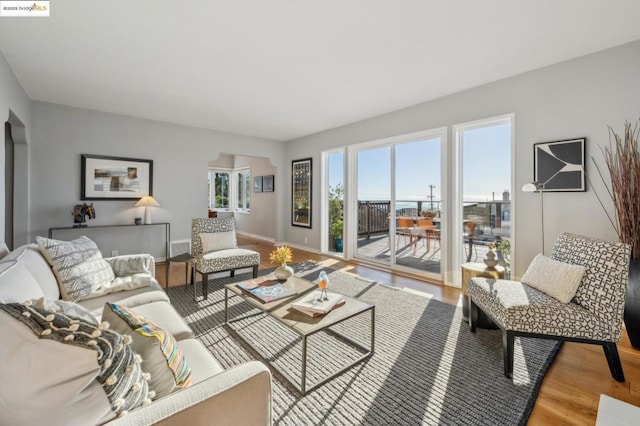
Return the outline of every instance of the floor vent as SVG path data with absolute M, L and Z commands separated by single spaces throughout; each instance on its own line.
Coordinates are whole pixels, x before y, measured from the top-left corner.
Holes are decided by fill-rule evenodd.
M 170 257 L 172 257 L 185 253 L 190 253 L 190 240 L 177 240 L 175 241 L 171 241 L 170 246 Z

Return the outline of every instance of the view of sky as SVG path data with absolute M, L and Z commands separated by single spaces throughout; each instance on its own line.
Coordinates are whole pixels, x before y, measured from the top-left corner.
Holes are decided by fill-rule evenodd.
M 463 201 L 487 201 L 493 198 L 501 201 L 503 191 L 510 189 L 510 138 L 511 129 L 508 123 L 464 131 L 463 137 Z M 432 190 L 434 202 L 441 199 L 441 142 L 439 138 L 396 145 L 396 197 L 398 201 L 421 201 L 426 202 L 430 200 L 430 185 L 435 185 Z M 390 200 L 391 152 L 390 146 L 358 152 L 358 200 Z M 329 185 L 333 187 L 343 181 L 343 158 L 341 154 L 329 156 Z

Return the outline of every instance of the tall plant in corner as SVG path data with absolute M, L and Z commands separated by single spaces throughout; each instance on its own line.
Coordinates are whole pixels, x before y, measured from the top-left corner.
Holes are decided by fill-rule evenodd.
M 640 132 L 640 121 L 633 126 L 629 122 L 625 122 L 624 133 L 621 137 L 609 126 L 610 143 L 608 147 L 604 148 L 603 152 L 610 179 L 610 188 L 605 186 L 613 201 L 615 212 L 615 221 L 609 218 L 618 236 L 619 241 L 631 245 L 631 259 L 624 314 L 625 324 L 632 346 L 640 349 L 640 154 L 638 141 Z M 602 173 L 592 158 L 597 170 L 603 180 Z M 598 196 L 600 203 L 604 206 Z

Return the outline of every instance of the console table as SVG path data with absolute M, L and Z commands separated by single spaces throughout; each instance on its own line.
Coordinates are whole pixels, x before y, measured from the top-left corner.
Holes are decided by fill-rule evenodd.
M 101 225 L 81 227 L 57 227 L 49 228 L 48 237 L 63 240 L 71 240 L 85 235 L 96 242 L 104 257 L 110 257 L 116 254 L 121 255 L 125 254 L 148 253 L 152 255 L 158 263 L 166 262 L 170 255 L 170 223 L 141 224 Z

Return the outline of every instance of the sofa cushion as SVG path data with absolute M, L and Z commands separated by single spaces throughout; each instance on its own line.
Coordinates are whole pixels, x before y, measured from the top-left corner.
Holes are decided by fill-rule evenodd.
M 188 339 L 186 340 L 180 341 L 180 347 L 187 358 L 192 372 L 192 384 L 196 384 L 224 371 L 224 369 L 202 343 L 196 339 Z
M 149 402 L 147 382 L 140 365 L 140 357 L 135 354 L 128 343 L 129 338 L 105 328 L 96 326 L 62 314 L 53 314 L 38 308 L 21 304 L 0 304 L 0 328 L 3 338 L 0 348 L 0 363 L 4 366 L 2 376 L 4 385 L 0 387 L 0 396 L 3 424 L 38 424 L 57 425 L 80 424 L 100 424 L 128 411 Z
M 60 299 L 60 292 L 56 278 L 51 267 L 43 256 L 37 244 L 28 244 L 17 248 L 5 256 L 1 262 L 17 261 L 23 264 L 35 279 L 38 284 L 44 293 L 45 298 L 50 299 Z
M 203 251 L 203 252 L 207 252 L 228 249 L 232 249 L 237 247 L 236 235 L 235 231 L 223 231 L 225 232 L 201 233 L 199 235 Z
M 157 324 L 172 335 L 178 341 L 191 338 L 194 336 L 193 332 L 174 308 L 168 302 L 162 301 L 138 305 L 131 309 L 139 316 L 143 317 Z
M 139 288 L 132 290 L 114 293 L 99 297 L 87 299 L 77 302 L 91 312 L 96 318 L 100 319 L 102 315 L 104 304 L 107 302 L 113 302 L 125 307 L 133 307 L 144 304 L 160 301 L 170 302 L 166 293 L 156 281 L 152 281 L 150 285 L 145 287 Z
M 541 291 L 563 303 L 569 303 L 575 295 L 585 271 L 585 267 L 580 265 L 573 265 L 555 260 L 538 253 L 521 279 L 522 282 Z
M 115 277 L 110 265 L 104 259 L 96 244 L 84 235 L 74 240 L 70 241 L 55 240 L 42 237 L 35 237 L 41 251 L 51 266 L 58 281 L 63 300 L 81 300 L 100 287 L 113 281 Z
M 8 248 L 8 247 L 5 242 L 1 242 L 0 245 L 0 260 L 2 260 L 10 251 Z
M 149 383 L 152 390 L 154 390 L 158 398 L 165 396 L 172 392 L 176 387 L 185 388 L 191 385 L 191 371 L 184 355 L 177 342 L 171 334 L 158 325 L 128 309 L 113 303 L 105 303 L 102 320 L 109 322 L 112 329 L 132 337 L 132 348 L 142 357 L 142 368 L 152 376 Z
M 40 299 L 32 300 L 34 306 L 52 313 L 62 313 L 68 316 L 81 319 L 93 325 L 98 326 L 99 323 L 96 317 L 91 314 L 88 310 L 81 305 L 75 302 L 60 300 L 52 300 L 41 298 Z
M 15 302 L 20 303 L 26 300 L 35 299 L 44 297 L 44 293 L 38 283 L 28 269 L 21 262 L 11 261 L 0 262 L 0 301 L 6 303 Z

